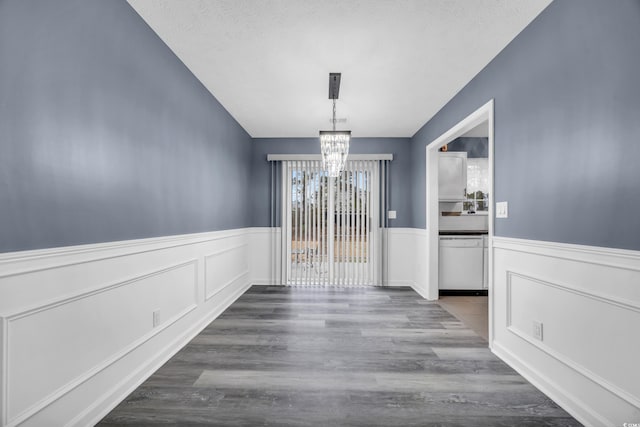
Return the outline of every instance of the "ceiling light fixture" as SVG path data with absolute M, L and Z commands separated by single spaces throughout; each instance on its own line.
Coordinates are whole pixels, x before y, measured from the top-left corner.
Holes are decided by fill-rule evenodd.
M 339 95 L 341 73 L 330 73 L 329 78 L 329 99 L 333 99 L 333 117 L 332 121 L 333 127 L 332 131 L 319 131 L 323 166 L 330 177 L 338 177 L 340 173 L 344 168 L 349 150 L 351 131 L 336 131 L 336 101 Z

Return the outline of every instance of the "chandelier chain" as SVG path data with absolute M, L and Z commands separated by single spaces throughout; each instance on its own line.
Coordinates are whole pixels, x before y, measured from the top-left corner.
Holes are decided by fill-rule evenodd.
M 333 131 L 337 130 L 336 129 L 336 100 L 334 97 L 333 102 L 333 117 L 332 121 L 333 125 Z

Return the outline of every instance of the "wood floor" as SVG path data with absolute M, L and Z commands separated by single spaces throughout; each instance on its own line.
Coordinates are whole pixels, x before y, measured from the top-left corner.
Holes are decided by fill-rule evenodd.
M 228 426 L 575 426 L 581 425 L 490 352 L 485 341 L 436 303 L 425 301 L 409 288 L 314 289 L 254 286 L 99 423 L 102 427 L 127 425 Z

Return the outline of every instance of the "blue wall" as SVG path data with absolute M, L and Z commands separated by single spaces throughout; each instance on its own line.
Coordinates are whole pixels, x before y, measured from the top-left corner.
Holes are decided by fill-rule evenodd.
M 490 99 L 495 98 L 495 201 L 509 201 L 509 218 L 496 220 L 496 235 L 521 238 L 619 248 L 640 249 L 640 117 L 640 0 L 556 0 L 412 138 L 413 223 L 415 227 L 425 228 L 425 146 Z
M 124 0 L 62 0 L 56 1 L 0 0 L 0 252 L 111 241 L 269 224 L 269 170 L 266 153 L 318 153 L 317 139 L 252 139 L 171 52 Z M 391 208 L 399 212 L 391 226 L 425 228 L 425 146 L 487 101 L 495 98 L 495 145 L 496 201 L 508 200 L 510 218 L 496 221 L 496 235 L 612 247 L 640 249 L 640 191 L 640 169 L 635 164 L 640 154 L 640 1 L 556 0 L 412 138 L 354 138 L 352 153 L 395 153 L 391 168 Z
M 397 218 L 389 221 L 389 227 L 408 227 L 412 224 L 411 211 L 411 205 L 410 170 L 411 166 L 409 138 L 352 138 L 350 145 L 350 153 L 357 154 L 393 154 L 394 158 L 390 166 L 390 177 L 389 202 L 390 210 L 397 210 Z M 319 138 L 255 138 L 254 142 L 252 162 L 252 198 L 253 226 L 269 226 L 270 212 L 270 166 L 266 159 L 268 154 L 320 154 Z
M 467 152 L 467 158 L 488 158 L 488 138 L 482 137 L 459 137 L 447 144 L 448 151 L 453 152 Z
M 251 138 L 175 56 L 124 0 L 60 0 L 54 1 L 0 0 L 0 252 L 111 241 L 243 227 L 250 225 L 247 193 L 249 189 Z

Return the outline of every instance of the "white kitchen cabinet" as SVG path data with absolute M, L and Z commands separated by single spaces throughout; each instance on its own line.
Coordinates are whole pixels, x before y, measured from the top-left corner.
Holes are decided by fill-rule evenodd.
M 439 175 L 438 179 L 439 193 L 438 197 L 440 202 L 457 202 L 466 200 L 467 174 L 467 152 L 439 152 Z

